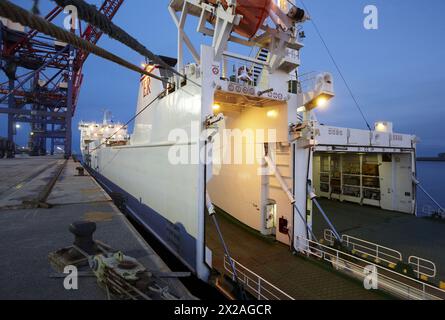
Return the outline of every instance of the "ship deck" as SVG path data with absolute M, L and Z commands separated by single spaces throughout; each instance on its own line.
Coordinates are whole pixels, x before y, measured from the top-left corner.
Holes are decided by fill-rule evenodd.
M 281 290 L 294 299 L 299 300 L 374 300 L 389 299 L 382 292 L 365 290 L 362 283 L 335 272 L 329 267 L 306 258 L 292 254 L 288 247 L 263 236 L 223 213 L 218 213 L 217 217 L 225 240 L 228 246 L 232 258 Z M 213 253 L 213 267 L 222 274 L 227 274 L 224 268 L 224 251 L 217 234 L 212 220 L 208 218 L 206 222 L 206 243 Z
M 271 238 L 261 236 L 258 232 L 246 226 L 225 213 L 219 212 L 218 217 L 222 232 L 233 259 L 295 299 L 385 299 L 389 297 L 379 292 L 365 290 L 362 283 L 335 272 L 332 268 L 309 259 L 291 253 L 289 247 L 275 241 Z M 387 211 L 372 207 L 343 202 L 321 199 L 321 204 L 340 234 L 346 234 L 400 251 L 405 259 L 412 255 L 433 261 L 437 267 L 437 277 L 428 281 L 437 285 L 445 279 L 445 258 L 443 251 L 445 244 L 445 222 Z M 224 267 L 224 252 L 212 220 L 208 218 L 206 222 L 206 243 L 213 253 L 213 267 L 222 274 L 230 275 Z M 314 214 L 314 232 L 319 239 L 323 239 L 323 234 L 327 226 L 320 213 L 315 209 Z
M 445 256 L 444 252 L 445 244 L 445 221 L 428 218 L 419 218 L 411 215 L 383 210 L 375 207 L 367 206 L 361 206 L 357 204 L 332 200 L 321 199 L 320 203 L 322 207 L 328 215 L 339 233 L 355 237 L 397 250 L 401 253 L 405 259 L 412 255 L 433 261 L 437 267 L 437 278 L 428 280 L 434 283 L 438 284 L 445 281 Z M 321 240 L 323 237 L 323 232 L 328 226 L 319 213 L 315 208 L 314 215 L 314 232 Z
M 79 277 L 79 290 L 65 291 L 63 284 L 64 279 L 56 276 L 48 261 L 48 254 L 73 244 L 73 235 L 67 230 L 71 223 L 77 221 L 93 221 L 97 223 L 96 239 L 139 260 L 147 269 L 163 272 L 171 271 L 118 210 L 105 192 L 90 176 L 76 176 L 76 168 L 80 165 L 71 160 L 67 162 L 57 157 L 42 157 L 40 158 L 22 158 L 7 160 L 0 160 L 0 249 L 0 299 L 5 300 L 27 299 L 50 300 L 103 300 L 107 298 L 106 293 L 98 286 L 94 277 Z M 46 190 L 51 191 L 46 201 L 54 206 L 49 209 L 29 209 L 23 206 L 23 200 L 31 200 Z M 170 284 L 185 297 L 191 297 L 188 291 L 178 280 Z M 64 170 L 59 172 L 58 178 L 52 189 L 47 186 L 62 165 Z

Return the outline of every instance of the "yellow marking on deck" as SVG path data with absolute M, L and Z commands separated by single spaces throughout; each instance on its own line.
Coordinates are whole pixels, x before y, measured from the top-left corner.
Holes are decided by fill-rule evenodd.
M 84 216 L 84 220 L 92 222 L 101 222 L 112 221 L 113 219 L 113 214 L 108 212 L 86 212 Z
M 83 194 L 89 194 L 96 193 L 101 191 L 101 189 L 97 188 L 93 188 L 91 189 L 82 189 L 79 191 Z
M 423 275 L 421 275 L 420 278 L 422 281 L 428 282 L 429 278 L 427 276 Z
M 389 268 L 394 269 L 396 268 L 396 264 L 392 263 L 390 263 L 389 266 Z
M 439 284 L 440 289 L 445 290 L 445 281 L 440 281 L 440 286 Z

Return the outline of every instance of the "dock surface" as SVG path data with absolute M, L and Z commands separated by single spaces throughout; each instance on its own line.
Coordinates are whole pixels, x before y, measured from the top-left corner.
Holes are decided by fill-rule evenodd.
M 23 299 L 56 300 L 103 300 L 107 298 L 105 292 L 96 284 L 96 278 L 79 277 L 79 290 L 64 290 L 63 279 L 51 277 L 55 273 L 48 261 L 48 254 L 73 244 L 74 237 L 68 230 L 69 225 L 76 221 L 96 221 L 97 229 L 94 238 L 103 242 L 115 249 L 137 259 L 149 270 L 169 272 L 169 268 L 158 256 L 114 205 L 109 197 L 91 176 L 77 176 L 76 168 L 80 165 L 71 160 L 66 165 L 46 201 L 53 206 L 49 209 L 30 209 L 19 206 L 22 201 L 40 192 L 51 179 L 56 167 L 65 160 L 55 157 L 0 160 L 0 170 L 1 174 L 0 187 L 0 267 L 0 299 L 9 300 Z M 172 285 L 186 297 L 191 297 L 187 289 L 176 282 Z

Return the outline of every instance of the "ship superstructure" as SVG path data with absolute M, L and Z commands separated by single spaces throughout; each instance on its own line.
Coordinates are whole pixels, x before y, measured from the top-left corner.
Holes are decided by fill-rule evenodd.
M 80 132 L 81 146 L 81 150 L 84 156 L 88 155 L 91 150 L 89 145 L 93 142 L 99 143 L 100 146 L 104 145 L 108 147 L 117 146 L 127 145 L 129 141 L 128 127 L 121 123 L 114 123 L 111 118 L 111 113 L 107 111 L 104 115 L 103 123 L 89 122 L 80 122 L 78 128 Z

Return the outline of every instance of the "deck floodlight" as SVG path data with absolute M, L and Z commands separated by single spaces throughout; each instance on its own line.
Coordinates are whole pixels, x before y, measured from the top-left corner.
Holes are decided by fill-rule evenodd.
M 380 121 L 375 123 L 375 131 L 385 133 L 392 133 L 393 131 L 393 125 L 391 122 L 385 121 Z
M 328 99 L 324 96 L 320 96 L 316 101 L 316 105 L 317 107 L 322 108 L 326 106 L 327 106 L 328 102 Z
M 387 128 L 386 127 L 384 123 L 378 123 L 376 127 L 377 130 L 379 131 L 383 131 Z
M 314 97 L 305 104 L 306 111 L 309 111 L 316 108 L 323 108 L 327 106 L 329 102 L 334 96 L 334 94 L 330 92 L 323 92 Z

